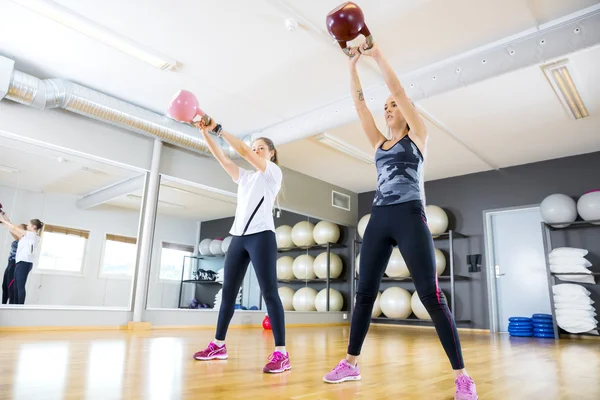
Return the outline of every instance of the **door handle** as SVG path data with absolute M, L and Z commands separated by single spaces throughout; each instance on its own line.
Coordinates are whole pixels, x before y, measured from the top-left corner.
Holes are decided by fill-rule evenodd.
M 500 269 L 499 265 L 497 265 L 495 266 L 496 278 L 498 278 L 505 275 L 504 273 L 500 273 Z

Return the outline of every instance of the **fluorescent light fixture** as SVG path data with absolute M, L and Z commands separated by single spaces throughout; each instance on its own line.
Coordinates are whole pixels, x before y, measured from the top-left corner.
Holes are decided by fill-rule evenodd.
M 13 168 L 8 166 L 0 165 L 0 171 L 5 172 L 12 173 L 16 173 L 20 172 L 19 169 Z
M 159 205 L 166 206 L 164 207 L 171 208 L 184 209 L 186 208 L 182 205 L 164 201 L 160 200 L 158 200 Z M 139 200 L 143 199 L 142 198 L 141 196 L 130 194 L 129 193 L 126 197 L 130 199 Z
M 337 138 L 326 133 L 322 133 L 314 137 L 314 139 L 323 144 L 333 148 L 345 154 L 370 164 L 375 165 L 374 157 L 344 142 Z
M 544 65 L 541 67 L 545 75 L 561 103 L 574 119 L 581 119 L 589 116 L 587 109 L 576 87 L 568 66 L 569 60 L 565 59 L 554 63 Z
M 134 41 L 116 33 L 97 23 L 74 12 L 63 6 L 52 1 L 42 0 L 11 0 L 14 2 L 70 28 L 129 55 L 137 58 L 162 70 L 170 70 L 176 67 L 177 61 L 170 57 L 164 55 Z

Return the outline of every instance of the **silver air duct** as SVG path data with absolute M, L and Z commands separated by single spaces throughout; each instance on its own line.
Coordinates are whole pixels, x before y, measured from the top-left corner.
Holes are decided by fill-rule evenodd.
M 157 138 L 164 142 L 200 153 L 204 155 L 211 155 L 206 143 L 195 128 L 137 106 L 63 79 L 40 79 L 9 67 L 12 61 L 0 56 L 0 71 L 4 76 L 0 78 L 0 84 L 6 81 L 6 72 L 11 73 L 5 97 L 10 100 L 41 110 L 48 108 L 60 108 L 131 131 L 153 138 Z M 228 156 L 233 159 L 239 158 L 239 154 L 220 138 L 214 138 Z M 244 141 L 249 144 L 250 137 L 245 137 Z

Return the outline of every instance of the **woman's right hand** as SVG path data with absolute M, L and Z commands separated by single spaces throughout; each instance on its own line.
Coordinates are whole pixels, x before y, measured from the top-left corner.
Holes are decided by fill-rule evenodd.
M 350 69 L 353 70 L 356 68 L 356 65 L 358 61 L 362 55 L 358 50 L 358 47 L 350 47 L 349 50 L 350 54 L 354 56 L 352 57 L 348 57 L 348 61 Z

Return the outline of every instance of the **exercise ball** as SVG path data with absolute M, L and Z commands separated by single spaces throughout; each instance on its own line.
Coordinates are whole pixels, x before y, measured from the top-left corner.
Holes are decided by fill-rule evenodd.
M 277 246 L 278 249 L 295 247 L 292 239 L 292 227 L 288 225 L 283 225 L 275 229 Z
M 564 194 L 560 194 L 552 194 L 544 198 L 540 205 L 541 214 L 543 221 L 556 228 L 563 228 L 569 226 L 569 223 L 575 221 L 577 217 L 577 204 L 572 198 Z M 567 224 L 555 224 L 561 222 L 567 222 Z
M 315 225 L 313 232 L 313 238 L 316 243 L 320 245 L 324 245 L 328 243 L 337 243 L 340 237 L 340 230 L 337 224 L 332 223 L 328 221 L 321 221 Z
M 357 229 L 360 237 L 363 238 L 367 226 L 370 219 L 371 213 L 364 215 L 359 221 Z
M 412 311 L 411 306 L 411 293 L 402 288 L 391 286 L 382 293 L 380 300 L 380 307 L 383 314 L 388 318 L 401 319 L 405 319 L 409 317 Z
M 416 290 L 412 295 L 411 300 L 411 305 L 412 311 L 417 317 L 418 318 L 424 320 L 431 320 L 431 318 L 428 312 L 422 303 Z
M 316 290 L 310 287 L 303 287 L 296 291 L 293 296 L 293 307 L 295 311 L 316 311 L 315 301 L 317 294 Z
M 577 206 L 577 211 L 581 218 L 586 221 L 600 220 L 600 189 L 596 189 L 587 192 L 578 199 Z M 599 225 L 600 223 L 596 222 L 595 225 Z
M 294 279 L 293 265 L 294 259 L 290 256 L 284 256 L 277 259 L 277 279 Z
M 327 279 L 327 252 L 321 252 L 315 259 L 313 263 L 313 269 L 317 277 L 321 279 Z M 343 265 L 342 259 L 337 254 L 330 252 L 330 278 L 335 279 L 339 277 L 342 271 Z
M 291 234 L 293 243 L 299 247 L 313 246 L 315 243 L 313 236 L 314 224 L 308 221 L 301 221 L 294 225 Z
M 341 311 L 343 307 L 343 297 L 339 291 L 330 288 L 329 291 L 329 311 Z M 315 307 L 317 311 L 322 312 L 327 311 L 327 289 L 323 289 L 319 291 L 315 299 Z
M 436 248 L 434 250 L 435 256 L 436 272 L 437 276 L 438 276 L 442 275 L 445 270 L 446 266 L 446 260 L 445 256 L 442 251 Z
M 373 308 L 372 313 L 372 317 L 374 318 L 379 317 L 382 313 L 381 307 L 380 304 L 381 296 L 381 292 L 378 292 Z
M 304 254 L 299 256 L 294 259 L 292 267 L 294 276 L 298 279 L 315 279 L 316 277 L 313 266 L 314 261 L 314 257 L 308 254 Z
M 221 248 L 224 254 L 227 253 L 229 247 L 233 238 L 233 236 L 228 236 L 224 239 L 223 240 L 221 246 Z
M 434 238 L 442 234 L 447 231 L 448 225 L 448 217 L 445 211 L 441 208 L 437 206 L 433 205 L 428 205 L 425 210 L 427 222 L 430 232 Z
M 222 244 L 223 240 L 219 239 L 215 239 L 210 242 L 209 248 L 210 252 L 214 255 L 223 255 L 224 253 L 222 249 Z
M 210 247 L 212 241 L 213 240 L 208 238 L 203 240 L 199 243 L 199 252 L 201 255 L 208 256 L 212 255 Z
M 293 301 L 293 297 L 295 293 L 293 289 L 289 287 L 283 286 L 278 288 L 278 293 L 282 303 L 285 311 L 292 311 L 294 310 Z
M 409 277 L 410 273 L 403 257 L 397 247 L 394 247 L 392 251 L 391 255 L 386 268 L 385 273 L 388 277 L 396 278 L 403 277 Z

